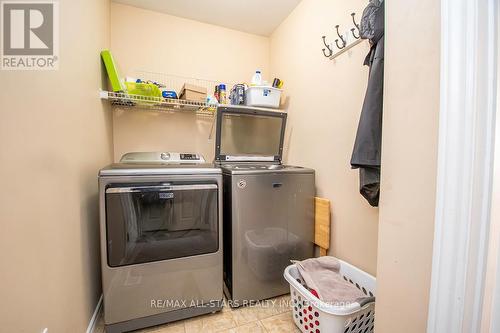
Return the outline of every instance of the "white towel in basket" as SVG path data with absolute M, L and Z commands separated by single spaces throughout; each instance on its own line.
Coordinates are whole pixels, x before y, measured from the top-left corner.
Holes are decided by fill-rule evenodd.
M 316 291 L 320 300 L 332 305 L 345 306 L 355 302 L 362 304 L 365 303 L 367 296 L 355 286 L 347 281 L 345 281 L 339 272 L 340 268 L 340 263 L 336 258 L 329 256 L 323 256 L 318 258 L 312 258 L 301 261 L 292 261 L 296 266 L 305 283 L 308 288 Z

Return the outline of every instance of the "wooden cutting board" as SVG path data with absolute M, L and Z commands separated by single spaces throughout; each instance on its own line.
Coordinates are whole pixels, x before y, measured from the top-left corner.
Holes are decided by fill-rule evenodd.
M 328 249 L 330 244 L 330 201 L 327 199 L 315 197 L 315 238 L 314 243 L 320 247 L 320 256 L 326 255 Z

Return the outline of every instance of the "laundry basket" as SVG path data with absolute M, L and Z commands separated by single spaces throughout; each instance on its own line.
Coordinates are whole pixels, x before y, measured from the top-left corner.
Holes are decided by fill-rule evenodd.
M 373 332 L 374 328 L 375 302 L 373 301 L 361 305 L 357 303 L 352 303 L 345 306 L 340 306 L 328 304 L 318 299 L 306 288 L 298 270 L 295 265 L 290 265 L 285 269 L 284 276 L 290 285 L 291 301 L 294 322 L 303 333 L 364 333 Z M 376 280 L 374 277 L 339 259 L 340 265 L 340 273 L 345 280 L 354 285 L 368 297 L 375 296 Z

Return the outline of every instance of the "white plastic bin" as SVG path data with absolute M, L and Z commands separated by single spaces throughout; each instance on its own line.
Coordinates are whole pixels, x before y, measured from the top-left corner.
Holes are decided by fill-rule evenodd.
M 281 94 L 282 90 L 277 88 L 266 86 L 249 86 L 246 91 L 246 105 L 249 106 L 261 107 L 274 108 L 279 108 Z
M 337 306 L 325 303 L 317 298 L 305 287 L 298 270 L 295 265 L 290 265 L 285 269 L 284 276 L 290 285 L 292 312 L 293 318 L 296 325 L 303 333 L 367 333 L 374 331 L 375 301 L 360 306 L 357 302 L 346 306 Z M 344 279 L 354 285 L 369 297 L 375 296 L 376 280 L 373 276 L 339 259 L 340 265 L 340 273 Z

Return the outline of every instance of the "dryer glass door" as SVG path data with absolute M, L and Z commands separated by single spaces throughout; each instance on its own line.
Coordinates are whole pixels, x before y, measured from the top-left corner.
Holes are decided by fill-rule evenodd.
M 180 185 L 162 184 L 141 184 L 132 186 L 111 186 L 106 189 L 106 221 L 108 265 L 114 267 L 212 253 L 218 250 L 218 237 L 217 184 L 184 184 Z

